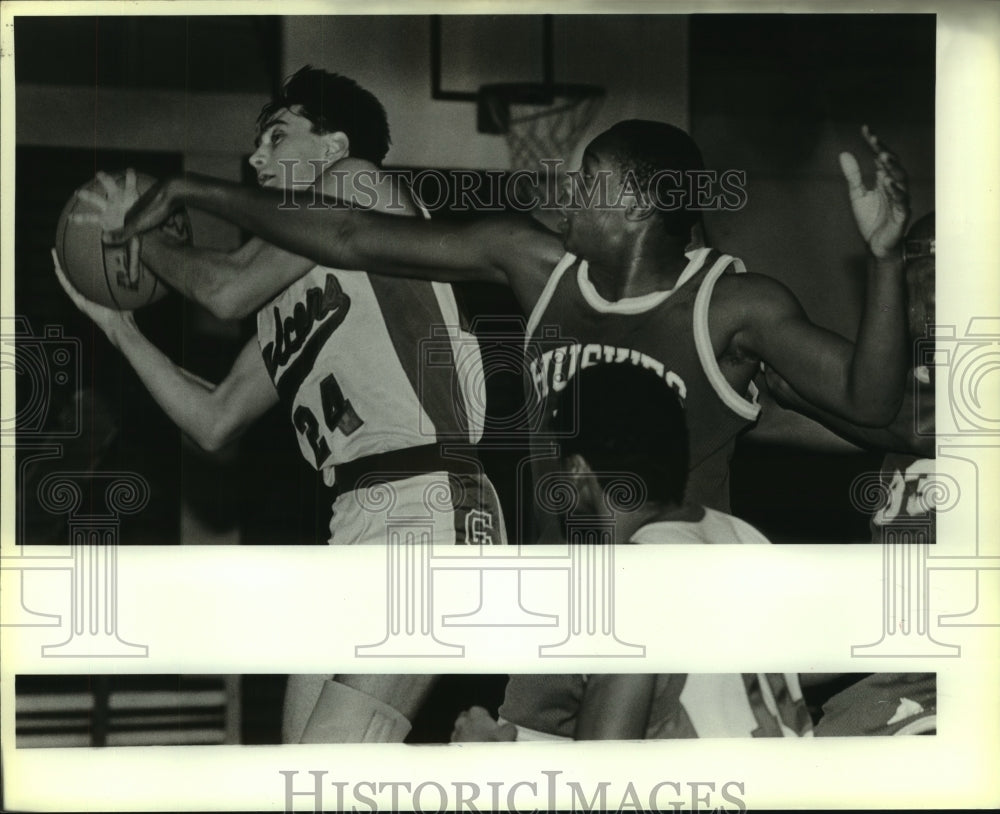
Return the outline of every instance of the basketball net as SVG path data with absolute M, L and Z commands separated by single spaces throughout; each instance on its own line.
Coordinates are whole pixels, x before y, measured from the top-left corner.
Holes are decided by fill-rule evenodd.
M 560 199 L 557 195 L 573 151 L 584 132 L 596 115 L 605 96 L 604 88 L 591 85 L 524 85 L 510 84 L 486 86 L 480 89 L 480 129 L 485 132 L 503 133 L 508 145 L 512 171 L 525 170 L 537 176 L 537 185 L 526 174 L 518 175 L 516 185 L 518 203 L 531 200 L 554 203 Z

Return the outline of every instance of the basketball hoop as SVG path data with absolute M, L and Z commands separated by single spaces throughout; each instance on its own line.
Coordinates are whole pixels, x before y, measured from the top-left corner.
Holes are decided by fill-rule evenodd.
M 596 85 L 569 83 L 499 83 L 480 86 L 477 99 L 477 127 L 479 132 L 505 135 L 509 149 L 512 169 L 539 172 L 540 185 L 547 189 L 545 200 L 554 201 L 559 179 L 550 172 L 548 166 L 541 164 L 542 159 L 568 160 L 584 131 L 594 118 L 605 96 L 605 88 Z M 518 179 L 522 186 L 521 192 L 537 197 L 538 189 L 526 190 L 527 178 Z

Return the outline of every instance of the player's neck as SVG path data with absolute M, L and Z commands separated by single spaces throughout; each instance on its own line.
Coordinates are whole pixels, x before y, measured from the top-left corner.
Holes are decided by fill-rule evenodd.
M 637 297 L 660 291 L 668 291 L 675 287 L 688 262 L 685 252 L 687 240 L 662 234 L 653 230 L 647 230 L 625 245 L 616 257 L 588 260 L 588 276 L 599 294 L 608 301 Z

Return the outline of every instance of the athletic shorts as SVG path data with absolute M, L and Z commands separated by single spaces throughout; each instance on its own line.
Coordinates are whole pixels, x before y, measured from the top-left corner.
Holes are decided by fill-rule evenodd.
M 507 538 L 503 517 L 495 490 L 488 478 L 480 474 L 457 474 L 439 471 L 358 488 L 339 495 L 333 505 L 329 543 L 341 545 L 376 545 L 394 542 L 427 542 L 444 545 L 506 545 Z

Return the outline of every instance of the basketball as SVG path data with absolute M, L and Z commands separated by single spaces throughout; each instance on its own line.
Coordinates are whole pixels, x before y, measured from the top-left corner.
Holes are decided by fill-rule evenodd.
M 133 310 L 157 301 L 166 295 L 168 288 L 144 264 L 139 264 L 138 271 L 134 278 L 129 274 L 129 245 L 113 246 L 102 243 L 102 226 L 96 222 L 82 222 L 73 219 L 74 214 L 97 215 L 100 211 L 96 205 L 80 197 L 79 192 L 84 190 L 101 197 L 107 195 L 96 177 L 76 191 L 62 210 L 57 227 L 55 247 L 60 264 L 67 277 L 84 297 L 98 304 L 118 310 Z M 186 212 L 175 213 L 164 226 L 172 235 L 190 244 L 190 225 Z M 155 178 L 136 172 L 137 191 L 140 195 L 155 184 Z M 119 185 L 124 182 L 125 172 L 109 173 Z

